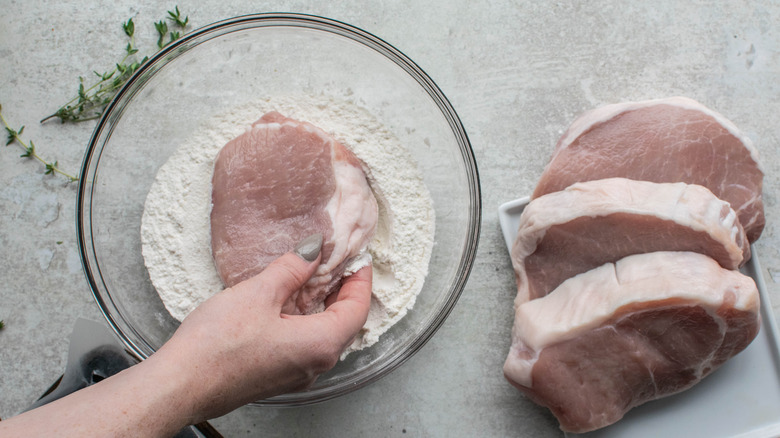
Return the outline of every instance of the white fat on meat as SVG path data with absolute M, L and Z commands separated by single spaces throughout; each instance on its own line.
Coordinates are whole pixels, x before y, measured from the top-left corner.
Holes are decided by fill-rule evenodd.
M 757 240 L 765 224 L 762 195 L 763 172 L 756 149 L 749 138 L 724 116 L 689 98 L 674 97 L 668 98 L 608 105 L 585 112 L 575 120 L 559 141 L 533 193 L 533 198 L 557 191 L 577 182 L 614 177 L 620 177 L 657 182 L 682 182 L 705 186 L 718 197 L 728 202 L 736 212 L 750 242 Z
M 298 242 L 315 233 L 323 234 L 322 259 L 313 277 L 283 306 L 283 312 L 309 314 L 322 310 L 325 298 L 339 287 L 343 277 L 371 263 L 367 247 L 375 231 L 378 217 L 377 202 L 369 186 L 360 162 L 353 153 L 320 129 L 308 123 L 287 118 L 274 111 L 263 116 L 244 133 L 226 144 L 216 158 L 212 183 L 211 237 L 215 265 L 222 281 L 229 287 L 258 274 L 276 258 L 293 249 Z
M 563 430 L 580 433 L 603 427 L 618 421 L 630 409 L 645 402 L 681 391 L 694 385 L 724 362 L 744 349 L 757 335 L 760 323 L 758 290 L 752 279 L 736 271 L 724 269 L 709 257 L 693 252 L 656 252 L 629 256 L 615 263 L 607 264 L 567 280 L 547 296 L 523 304 L 516 309 L 512 344 L 503 369 L 506 378 L 538 404 L 548 407 L 558 419 Z
M 525 208 L 521 216 L 517 235 L 511 253 L 518 289 L 515 305 L 544 296 L 570 277 L 632 254 L 660 251 L 694 251 L 710 256 L 726 269 L 736 269 L 750 258 L 750 246 L 733 209 L 703 186 L 680 183 L 657 183 L 615 178 L 573 184 L 564 190 L 544 195 L 531 201 Z

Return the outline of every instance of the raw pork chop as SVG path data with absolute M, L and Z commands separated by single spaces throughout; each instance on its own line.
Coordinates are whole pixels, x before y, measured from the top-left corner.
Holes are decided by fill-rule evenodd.
M 659 251 L 694 251 L 710 256 L 726 269 L 738 269 L 750 256 L 750 247 L 734 211 L 704 187 L 682 183 L 656 183 L 618 178 L 612 178 L 573 184 L 562 191 L 548 194 L 535 199 L 528 204 L 521 215 L 517 237 L 512 249 L 512 259 L 518 287 L 516 305 L 545 295 L 570 277 L 632 254 Z
M 378 208 L 359 161 L 351 152 L 320 129 L 308 123 L 286 118 L 275 111 L 263 116 L 244 133 L 226 144 L 217 156 L 213 176 L 211 224 L 213 257 L 219 274 L 226 286 L 232 286 L 260 272 L 277 257 L 293 249 L 299 241 L 315 233 L 321 233 L 324 239 L 321 263 L 313 277 L 283 308 L 284 313 L 311 313 L 321 310 L 325 297 L 337 288 L 346 269 L 353 271 L 371 262 L 367 247 L 376 227 Z
M 723 269 L 709 257 L 692 252 L 657 252 L 630 256 L 569 279 L 547 296 L 527 302 L 516 309 L 512 346 L 504 366 L 505 377 L 538 404 L 548 407 L 558 419 L 563 430 L 580 433 L 603 427 L 618 421 L 628 410 L 647 401 L 682 391 L 694 385 L 724 362 L 746 348 L 758 332 L 760 324 L 758 291 L 753 280 L 737 271 Z
M 758 161 L 758 154 L 751 141 L 723 116 L 690 99 L 677 97 L 649 101 L 609 105 L 586 112 L 576 120 L 560 140 L 533 194 L 534 198 L 562 189 L 576 182 L 614 177 L 620 177 L 657 182 L 683 182 L 705 186 L 720 198 L 728 202 L 736 212 L 750 242 L 755 241 L 760 235 L 765 223 L 762 198 L 763 173 Z

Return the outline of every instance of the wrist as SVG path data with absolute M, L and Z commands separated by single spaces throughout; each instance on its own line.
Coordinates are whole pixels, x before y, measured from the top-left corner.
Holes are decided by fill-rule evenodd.
M 152 424 L 158 426 L 153 428 L 170 436 L 187 426 L 202 421 L 196 408 L 198 404 L 196 400 L 197 390 L 193 390 L 191 374 L 166 357 L 155 354 L 146 360 L 128 370 L 134 374 L 131 378 L 142 382 L 138 389 L 139 397 L 145 397 L 146 416 Z

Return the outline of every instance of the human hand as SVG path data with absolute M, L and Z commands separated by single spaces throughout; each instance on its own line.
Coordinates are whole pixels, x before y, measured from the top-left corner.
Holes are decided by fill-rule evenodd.
M 319 375 L 333 367 L 343 351 L 366 322 L 372 287 L 372 273 L 370 265 L 345 279 L 340 290 L 328 298 L 325 311 L 314 315 L 286 315 L 281 313 L 282 304 L 311 277 L 320 259 L 321 236 L 318 241 L 307 239 L 292 253 L 285 254 L 256 276 L 210 298 L 189 315 L 167 343 L 146 360 L 96 384 L 0 423 L 0 436 L 61 436 L 100 437 L 171 436 L 182 428 L 226 413 L 246 403 L 287 392 L 303 389 L 312 384 Z
M 198 421 L 221 415 L 249 402 L 288 392 L 305 389 L 313 383 L 319 375 L 333 367 L 341 354 L 366 322 L 370 303 L 372 271 L 370 265 L 345 279 L 339 292 L 330 296 L 325 311 L 312 315 L 289 315 L 281 313 L 282 306 L 311 276 L 319 263 L 321 238 L 312 252 L 301 255 L 289 253 L 279 258 L 258 275 L 219 293 L 202 304 L 186 318 L 171 339 L 145 363 L 172 368 L 190 389 L 188 395 L 192 402 L 192 416 Z

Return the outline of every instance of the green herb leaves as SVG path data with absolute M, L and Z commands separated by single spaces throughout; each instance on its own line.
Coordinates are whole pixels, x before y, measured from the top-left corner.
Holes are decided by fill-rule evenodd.
M 111 69 L 103 72 L 93 71 L 96 78 L 91 84 L 83 77 L 79 77 L 76 96 L 64 104 L 54 113 L 42 119 L 41 123 L 57 118 L 62 122 L 81 122 L 99 118 L 107 105 L 119 90 L 127 81 L 150 58 L 146 56 L 139 60 L 135 56 L 139 52 L 135 40 L 135 23 L 131 17 L 120 25 L 128 39 L 122 59 Z M 16 130 L 9 125 L 3 115 L 0 106 L 0 117 L 7 135 L 6 146 L 17 143 L 23 150 L 21 157 L 36 160 L 43 164 L 45 168 L 44 173 L 50 175 L 58 174 L 67 178 L 69 182 L 78 181 L 78 177 L 68 174 L 60 169 L 56 160 L 49 162 L 39 156 L 33 141 L 25 142 L 22 138 L 24 126 Z M 183 17 L 177 5 L 173 11 L 168 11 L 168 16 L 154 24 L 159 36 L 157 43 L 158 51 L 180 38 L 188 25 L 188 17 Z M 175 30 L 169 30 L 168 20 Z
M 23 145 L 21 146 L 25 148 L 25 152 L 19 157 L 28 157 L 28 158 L 32 157 L 35 153 L 35 148 L 34 144 L 31 140 L 28 147 Z
M 25 151 L 19 156 L 26 158 L 37 160 L 45 166 L 45 174 L 59 174 L 67 178 L 69 182 L 73 182 L 78 181 L 78 177 L 69 174 L 58 168 L 58 161 L 48 162 L 38 155 L 33 141 L 25 142 L 21 137 L 25 128 L 23 126 L 17 130 L 10 127 L 2 113 L 2 106 L 0 106 L 0 119 L 1 120 L 7 135 L 6 147 L 12 144 L 17 144 Z
M 165 45 L 164 39 L 168 31 L 167 23 L 163 20 L 159 21 L 154 24 L 159 36 L 157 43 L 158 49 L 162 49 Z
M 21 127 L 18 131 L 14 130 L 7 126 L 5 128 L 7 132 L 7 139 L 6 146 L 9 145 L 14 142 L 16 138 L 22 134 L 24 130 L 24 126 Z M 0 109 L 1 111 L 1 106 Z
M 178 7 L 177 5 L 174 12 L 168 10 L 169 18 L 173 20 L 177 26 L 183 29 L 187 26 L 188 22 L 188 17 L 185 17 L 183 21 L 181 18 L 181 14 Z
M 135 23 L 131 18 L 122 23 L 122 29 L 129 40 L 124 49 L 123 58 L 117 63 L 113 69 L 101 73 L 97 71 L 93 72 L 97 78 L 96 82 L 91 85 L 86 85 L 84 77 L 79 77 L 79 84 L 76 96 L 64 104 L 54 113 L 42 119 L 41 124 L 56 117 L 62 122 L 80 122 L 99 118 L 106 106 L 125 83 L 150 57 L 146 56 L 139 60 L 132 59 L 139 51 L 135 44 Z M 157 45 L 158 51 L 180 38 L 189 22 L 188 17 L 182 17 L 177 5 L 173 12 L 169 10 L 166 18 L 154 23 L 158 36 Z M 177 30 L 169 30 L 168 19 Z
M 135 29 L 133 21 L 131 17 L 128 21 L 122 24 L 123 29 L 126 35 L 131 38 L 134 37 L 134 31 Z
M 159 36 L 157 43 L 158 48 L 161 49 L 180 38 L 182 34 L 180 31 L 170 31 L 169 33 L 168 25 L 164 19 L 154 24 Z M 168 11 L 168 19 L 173 21 L 174 25 L 180 29 L 185 29 L 188 23 L 188 17 L 181 18 L 181 14 L 177 5 L 174 11 Z M 165 43 L 166 36 L 170 39 Z

